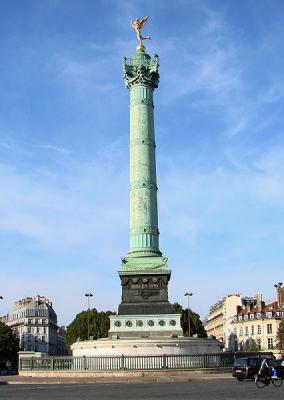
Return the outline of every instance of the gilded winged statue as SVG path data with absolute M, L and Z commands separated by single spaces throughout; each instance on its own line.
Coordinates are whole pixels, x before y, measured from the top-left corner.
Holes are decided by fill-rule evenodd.
M 152 37 L 148 36 L 143 37 L 141 31 L 141 30 L 147 21 L 149 17 L 147 16 L 146 16 L 140 20 L 137 18 L 134 20 L 131 19 L 130 22 L 131 27 L 132 27 L 135 29 L 139 43 L 139 47 L 144 47 L 142 43 L 143 40 L 151 40 L 151 38 Z

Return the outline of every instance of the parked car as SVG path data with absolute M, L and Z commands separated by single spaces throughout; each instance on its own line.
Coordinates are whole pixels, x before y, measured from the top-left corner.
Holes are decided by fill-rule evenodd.
M 233 365 L 232 371 L 233 373 L 233 377 L 236 377 L 239 381 L 243 381 L 245 379 L 254 379 L 257 374 L 259 370 L 261 365 L 262 359 L 257 357 L 243 357 L 245 358 L 240 358 L 236 359 Z
M 236 377 L 239 381 L 243 381 L 245 379 L 255 379 L 255 377 L 259 371 L 262 362 L 262 358 L 256 357 L 246 357 L 244 358 L 240 358 L 235 360 L 233 367 L 233 377 Z M 277 376 L 284 378 L 284 366 L 282 360 L 278 360 L 271 358 L 267 358 L 267 364 L 272 367 L 276 369 L 277 373 Z
M 4 361 L 0 362 L 0 376 L 10 375 L 14 375 L 18 373 L 17 372 L 15 368 L 15 366 L 13 366 L 13 363 L 9 361 L 3 362 Z
M 268 365 L 276 369 L 278 378 L 279 377 L 282 377 L 284 380 L 284 365 L 283 360 L 269 359 L 267 359 Z

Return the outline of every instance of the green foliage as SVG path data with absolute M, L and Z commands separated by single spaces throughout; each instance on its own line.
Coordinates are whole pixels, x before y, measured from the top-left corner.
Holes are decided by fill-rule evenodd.
M 176 303 L 173 304 L 174 312 L 176 313 L 180 313 L 181 315 L 181 328 L 182 326 L 184 336 L 188 336 L 188 315 L 190 319 L 190 332 L 191 336 L 196 335 L 198 335 L 198 337 L 205 338 L 207 337 L 207 333 L 205 330 L 200 318 L 199 314 L 196 313 L 190 309 L 183 309 L 183 308 L 180 304 Z
M 277 333 L 277 348 L 280 350 L 284 350 L 284 319 L 282 319 L 279 325 L 279 327 Z
M 16 336 L 12 330 L 12 329 L 2 322 L 0 322 L 0 360 L 4 361 L 6 360 L 13 361 L 17 360 L 18 355 L 17 354 L 19 350 L 19 340 Z
M 249 339 L 247 344 L 246 347 L 246 351 L 251 352 L 259 352 L 261 349 L 259 343 L 258 343 L 253 339 Z
M 65 337 L 65 341 L 69 349 L 75 341 L 80 340 L 88 340 L 88 311 L 82 311 L 81 313 L 77 314 L 75 318 L 67 328 L 67 332 Z M 104 311 L 99 312 L 95 309 L 91 309 L 89 314 L 90 326 L 90 337 L 93 337 L 93 339 L 97 339 L 107 337 L 109 328 L 110 327 L 109 316 L 116 313 L 109 311 L 104 312 Z

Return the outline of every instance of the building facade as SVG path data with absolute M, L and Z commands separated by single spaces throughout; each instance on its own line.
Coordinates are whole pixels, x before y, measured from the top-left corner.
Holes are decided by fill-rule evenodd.
M 236 308 L 242 304 L 242 300 L 240 294 L 228 294 L 215 304 L 211 306 L 209 313 L 206 318 L 204 322 L 204 326 L 208 336 L 214 337 L 222 343 L 225 350 L 229 350 L 232 346 L 231 339 L 232 332 L 231 331 L 231 323 L 236 313 Z
M 228 351 L 247 350 L 251 349 L 260 350 L 271 350 L 276 348 L 277 342 L 277 334 L 280 322 L 284 317 L 284 289 L 281 282 L 273 286 L 276 288 L 276 300 L 270 301 L 265 303 L 262 298 L 262 293 L 257 293 L 256 297 L 242 297 L 238 294 L 231 294 L 226 296 L 211 307 L 209 313 L 204 322 L 204 325 L 208 335 L 214 337 L 223 343 L 223 350 Z
M 246 306 L 238 307 L 235 315 L 231 324 L 235 346 L 234 346 L 236 350 L 248 350 L 252 348 L 252 346 L 256 347 L 260 350 L 271 350 L 276 348 L 277 344 L 277 334 L 280 323 L 284 316 L 284 305 L 282 300 L 283 290 L 280 286 L 280 293 L 278 293 L 278 289 L 276 289 L 277 295 L 275 301 L 263 302 L 261 296 L 257 300 L 257 304 L 247 304 Z
M 52 306 L 52 302 L 43 296 L 38 295 L 34 297 L 29 297 L 15 302 L 11 312 L 4 317 L 2 317 L 2 321 L 12 328 L 20 341 L 20 350 L 27 351 L 41 352 L 50 355 L 63 355 L 67 353 L 67 350 L 64 341 L 65 330 L 57 326 L 57 316 Z

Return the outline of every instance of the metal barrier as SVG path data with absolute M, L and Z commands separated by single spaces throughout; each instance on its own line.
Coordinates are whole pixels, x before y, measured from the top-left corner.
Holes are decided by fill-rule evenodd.
M 142 356 L 96 356 L 92 357 L 54 356 L 49 356 L 38 358 L 34 357 L 30 358 L 20 358 L 19 369 L 21 371 L 108 371 L 131 370 L 143 370 L 182 369 L 205 368 L 213 368 L 232 367 L 235 358 L 248 356 L 259 357 L 264 353 L 219 353 L 217 354 L 178 355 L 164 355 Z M 271 355 L 271 353 L 264 354 Z

